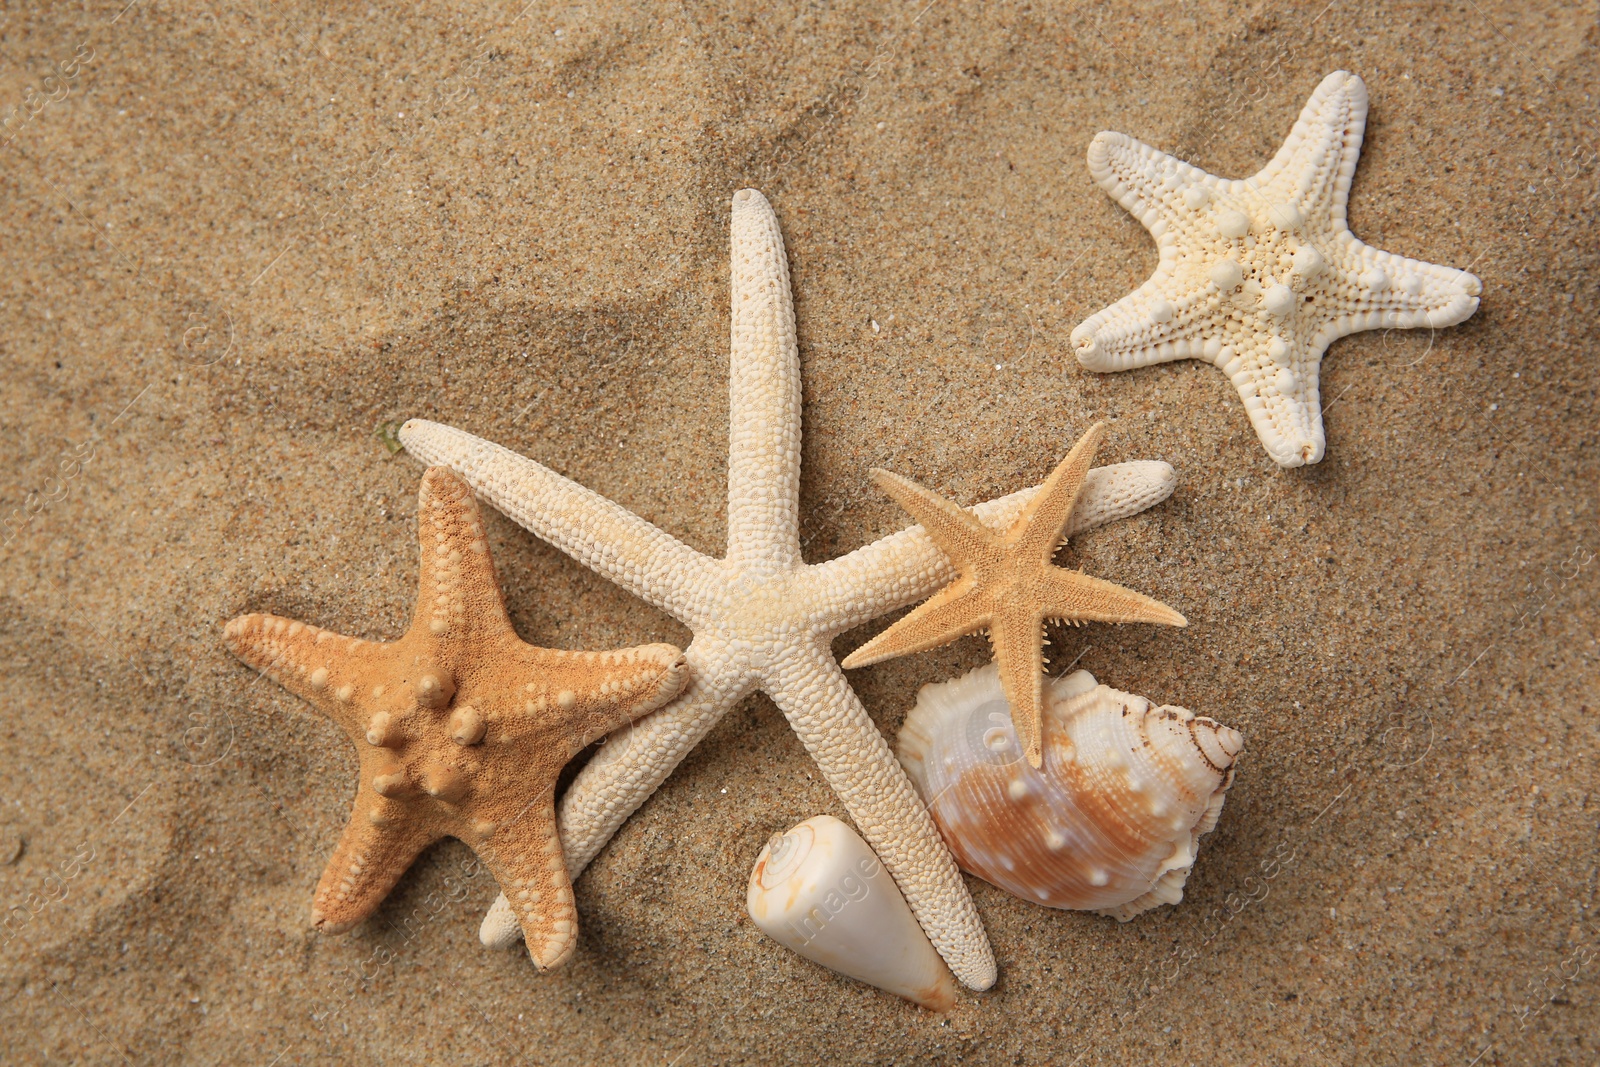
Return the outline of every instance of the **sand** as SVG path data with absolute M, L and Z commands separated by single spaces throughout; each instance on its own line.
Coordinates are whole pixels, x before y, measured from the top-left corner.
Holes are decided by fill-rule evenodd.
M 5 788 L 0 792 L 1 1060 L 9 1064 L 1593 1063 L 1600 1033 L 1595 696 L 1600 650 L 1596 422 L 1596 4 L 1172 4 L 814 7 L 194 5 L 9 5 L 0 32 L 5 137 L 0 415 L 13 450 L 1 480 Z M 495 892 L 457 841 L 428 850 L 373 919 L 341 938 L 309 930 L 310 893 L 349 810 L 355 755 L 333 725 L 226 655 L 221 624 L 258 609 L 377 639 L 402 633 L 414 597 L 416 462 L 374 434 L 383 423 L 424 415 L 505 443 L 614 498 L 704 551 L 719 553 L 725 518 L 728 198 L 743 186 L 762 188 L 782 219 L 793 274 L 805 388 L 803 527 L 808 560 L 827 559 L 900 527 L 901 514 L 865 477 L 887 465 L 968 503 L 1035 482 L 1095 418 L 1110 422 L 1103 459 L 1163 458 L 1181 478 L 1170 502 L 1074 542 L 1076 561 L 1186 613 L 1189 629 L 1091 627 L 1061 635 L 1064 653 L 1112 685 L 1219 718 L 1247 736 L 1238 778 L 1180 904 L 1128 923 L 1041 909 L 970 881 L 1002 967 L 997 987 L 941 1018 L 817 968 L 760 936 L 743 912 L 748 869 L 769 833 L 841 807 L 766 697 L 735 708 L 577 882 L 582 943 L 564 970 L 541 978 L 522 954 L 481 949 L 476 925 Z M 1321 75 L 1342 67 L 1367 79 L 1373 104 L 1349 217 L 1364 241 L 1481 275 L 1483 307 L 1460 328 L 1347 337 L 1323 361 L 1328 458 L 1291 472 L 1269 462 L 1225 377 L 1198 362 L 1096 377 L 1071 358 L 1070 329 L 1154 268 L 1153 241 L 1087 177 L 1083 152 L 1096 130 L 1121 129 L 1223 175 L 1250 174 L 1271 156 Z M 488 524 L 515 625 L 530 642 L 572 648 L 687 640 L 687 632 L 492 513 Z M 890 737 L 921 686 L 982 664 L 984 644 L 974 639 L 852 674 L 864 702 Z M 842 655 L 882 623 L 839 638 Z

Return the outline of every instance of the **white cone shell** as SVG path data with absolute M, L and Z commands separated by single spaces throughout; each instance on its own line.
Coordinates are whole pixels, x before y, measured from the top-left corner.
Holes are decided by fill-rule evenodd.
M 955 1005 L 955 979 L 917 923 L 897 886 L 868 845 L 846 823 L 825 814 L 802 822 L 783 835 L 774 835 L 759 855 L 750 879 L 746 903 L 751 918 L 764 933 L 816 963 L 939 1012 Z
M 899 735 L 898 755 L 962 868 L 1024 899 L 1055 908 L 1092 910 L 1125 921 L 1157 905 L 1179 902 L 1202 835 L 1215 827 L 1243 740 L 1236 731 L 1181 708 L 1153 705 L 1146 699 L 1101 685 L 1085 670 L 1045 684 L 1042 767 L 1030 767 L 1018 742 L 995 663 L 957 679 L 923 688 Z

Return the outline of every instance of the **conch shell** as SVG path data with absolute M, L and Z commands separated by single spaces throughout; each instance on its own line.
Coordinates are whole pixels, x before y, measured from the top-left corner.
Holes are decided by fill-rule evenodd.
M 1153 706 L 1147 699 L 1107 687 L 1082 670 L 1044 685 L 1043 766 L 1031 768 L 1018 741 L 995 663 L 951 681 L 923 687 L 898 736 L 898 755 L 961 867 L 1024 899 L 1055 908 L 1092 910 L 1125 921 L 1157 905 L 1178 903 L 1202 835 L 1215 827 L 1243 740 L 1236 731 L 1178 707 Z
M 749 882 L 747 905 L 751 918 L 764 933 L 812 961 L 936 1011 L 947 1011 L 955 1005 L 955 980 L 913 916 L 897 886 L 867 844 L 847 824 L 823 814 L 796 825 L 785 834 L 774 834 L 758 857 Z

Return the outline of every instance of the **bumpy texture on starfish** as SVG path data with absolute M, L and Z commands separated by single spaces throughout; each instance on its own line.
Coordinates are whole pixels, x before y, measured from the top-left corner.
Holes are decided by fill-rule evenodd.
M 577 925 L 571 886 L 555 823 L 552 795 L 559 771 L 584 745 L 676 697 L 688 679 L 685 657 L 671 645 L 658 644 L 602 653 L 555 651 L 520 642 L 508 620 L 476 505 L 461 479 L 444 467 L 427 471 L 419 491 L 420 589 L 412 626 L 393 643 L 369 642 L 275 616 L 254 614 L 231 620 L 225 640 L 234 654 L 309 702 L 346 730 L 358 749 L 360 776 L 349 824 L 315 891 L 313 921 L 318 930 L 341 933 L 372 912 L 424 847 L 447 835 L 469 843 L 505 891 L 515 898 L 530 955 L 541 970 L 558 966 L 574 951 Z
M 733 197 L 728 531 L 726 559 L 710 559 L 608 500 L 522 456 L 453 428 L 413 419 L 399 431 L 406 448 L 427 462 L 447 463 L 464 474 L 480 495 L 520 524 L 624 588 L 684 622 L 695 634 L 687 652 L 693 680 L 680 698 L 611 738 L 576 778 L 560 804 L 560 830 L 574 874 L 582 868 L 729 708 L 757 689 L 766 692 L 783 712 L 862 833 L 886 865 L 936 948 L 967 986 L 986 989 L 996 977 L 993 955 L 964 883 L 926 810 L 833 658 L 829 642 L 839 633 L 922 598 L 955 576 L 943 556 L 920 528 L 907 530 L 825 564 L 805 565 L 798 536 L 801 408 L 800 370 L 786 258 L 777 219 L 761 193 L 744 189 Z M 1164 462 L 1124 463 L 1091 472 L 1068 532 L 1138 512 L 1170 495 L 1174 474 Z M 480 931 L 485 944 L 504 945 L 516 936 L 504 901 L 496 901 Z M 1006 526 L 1032 496 L 1026 490 L 976 508 L 983 521 Z
M 1105 428 L 1097 422 L 1047 478 L 1037 494 L 1004 534 L 996 533 L 958 505 L 904 477 L 874 469 L 873 479 L 912 516 L 955 564 L 957 579 L 841 662 L 848 669 L 940 646 L 977 631 L 987 629 L 1014 724 L 1030 765 L 1042 766 L 1042 645 L 1044 622 L 1144 622 L 1186 626 L 1185 617 L 1164 604 L 1115 584 L 1051 565 Z
M 1320 360 L 1330 342 L 1353 332 L 1381 328 L 1445 327 L 1461 322 L 1477 309 L 1481 283 L 1466 271 L 1397 256 L 1363 244 L 1347 229 L 1346 204 L 1364 133 L 1368 92 L 1359 76 L 1341 71 L 1328 75 L 1315 91 L 1276 157 L 1254 177 L 1233 181 L 1217 178 L 1121 133 L 1101 132 L 1088 147 L 1088 167 L 1099 185 L 1145 225 L 1159 245 L 1160 265 L 1139 289 L 1084 321 L 1070 335 L 1081 364 L 1095 371 L 1119 371 L 1187 357 L 1210 360 L 1233 380 L 1266 452 L 1284 468 L 1318 462 L 1326 451 L 1319 388 Z

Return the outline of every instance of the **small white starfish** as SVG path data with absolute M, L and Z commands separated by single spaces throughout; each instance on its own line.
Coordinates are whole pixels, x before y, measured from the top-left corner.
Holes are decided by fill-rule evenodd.
M 1442 327 L 1457 324 L 1477 309 L 1481 282 L 1469 272 L 1386 253 L 1360 242 L 1348 229 L 1345 208 L 1364 133 L 1367 91 L 1359 76 L 1339 70 L 1322 80 L 1275 158 L 1253 177 L 1234 181 L 1218 178 L 1123 134 L 1102 131 L 1088 147 L 1088 167 L 1099 185 L 1146 226 L 1160 247 L 1159 267 L 1139 289 L 1084 321 L 1070 335 L 1082 365 L 1108 373 L 1187 357 L 1213 361 L 1235 384 L 1267 453 L 1284 468 L 1318 462 L 1326 450 L 1318 387 L 1321 356 L 1332 341 L 1353 332 L 1378 328 Z
M 728 534 L 726 559 L 710 559 L 618 505 L 524 457 L 459 430 L 418 419 L 407 422 L 398 436 L 414 456 L 456 468 L 484 498 L 520 524 L 611 580 L 684 622 L 694 634 L 686 653 L 692 681 L 678 699 L 611 737 L 574 781 L 561 802 L 558 829 L 574 876 L 729 709 L 756 689 L 767 693 L 787 718 L 856 824 L 886 865 L 936 948 L 968 987 L 987 989 L 996 978 L 993 954 L 961 876 L 920 800 L 839 668 L 829 646 L 836 635 L 930 594 L 955 576 L 952 566 L 917 526 L 827 563 L 807 566 L 802 557 L 798 529 L 801 405 L 800 372 L 786 259 L 778 221 L 763 195 L 744 189 L 733 197 Z M 1092 470 L 1067 533 L 1144 510 L 1169 495 L 1174 481 L 1171 466 L 1146 460 Z M 1035 494 L 1031 488 L 979 506 L 974 512 L 985 522 L 1003 530 Z M 508 944 L 516 937 L 517 919 L 502 895 L 486 918 L 481 935 L 486 944 Z

